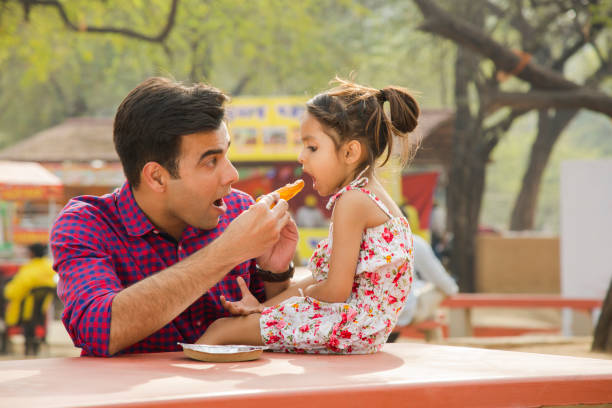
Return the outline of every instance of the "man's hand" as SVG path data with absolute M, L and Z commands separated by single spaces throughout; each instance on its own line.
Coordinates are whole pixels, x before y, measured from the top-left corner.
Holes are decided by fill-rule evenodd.
M 233 315 L 248 315 L 254 313 L 260 313 L 265 308 L 251 293 L 242 277 L 238 277 L 237 282 L 241 291 L 242 297 L 241 301 L 233 302 L 227 301 L 224 296 L 220 296 L 221 303 L 225 309 L 229 311 Z
M 270 253 L 272 248 L 281 241 L 286 242 L 294 233 L 297 238 L 297 230 L 289 214 L 287 201 L 279 200 L 279 193 L 272 193 L 265 196 L 258 202 L 250 207 L 231 222 L 220 238 L 225 248 L 224 253 L 236 259 L 236 264 L 258 257 L 265 253 Z M 288 223 L 292 223 L 294 227 L 289 227 L 289 233 L 285 228 Z M 290 261 L 286 260 L 285 269 Z M 294 250 L 297 239 L 295 237 Z M 294 256 L 292 251 L 290 257 Z M 286 249 L 280 252 L 289 251 Z
M 280 233 L 280 239 L 267 251 L 257 258 L 257 263 L 262 269 L 277 273 L 281 273 L 287 270 L 294 255 L 299 237 L 297 226 L 293 219 L 289 217 L 289 219 L 283 228 Z

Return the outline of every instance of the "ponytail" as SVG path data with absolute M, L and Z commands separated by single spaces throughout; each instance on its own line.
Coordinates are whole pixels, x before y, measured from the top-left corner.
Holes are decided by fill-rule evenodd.
M 403 88 L 393 86 L 389 86 L 381 90 L 383 101 L 385 100 L 389 102 L 391 123 L 398 132 L 403 134 L 414 131 L 418 123 L 418 118 L 420 111 L 418 104 L 409 91 Z
M 389 104 L 389 116 L 385 133 L 391 135 L 388 140 L 388 147 L 387 155 L 381 166 L 387 163 L 391 153 L 393 145 L 393 135 L 399 136 L 401 144 L 400 155 L 403 165 L 413 156 L 414 152 L 408 140 L 408 134 L 414 130 L 418 124 L 418 118 L 420 114 L 420 109 L 418 103 L 407 89 L 395 86 L 390 86 L 380 89 L 378 99 L 382 107 L 387 100 Z

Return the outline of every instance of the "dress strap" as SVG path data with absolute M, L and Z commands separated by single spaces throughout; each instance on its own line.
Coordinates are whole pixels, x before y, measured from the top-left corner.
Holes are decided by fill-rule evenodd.
M 375 194 L 370 191 L 366 189 L 361 188 L 360 190 L 368 195 L 378 206 L 390 219 L 394 218 L 394 216 L 387 207 Z
M 329 210 L 332 208 L 336 200 L 346 191 L 356 188 L 361 188 L 365 186 L 369 181 L 367 177 L 363 177 L 363 174 L 368 170 L 369 166 L 362 170 L 353 181 L 346 186 L 341 189 L 332 196 L 329 200 L 326 206 L 326 209 Z
M 345 191 L 354 190 L 358 190 L 368 195 L 374 202 L 390 219 L 394 217 L 384 203 L 375 195 L 371 191 L 367 189 L 363 188 L 368 182 L 368 177 L 361 177 L 367 169 L 367 167 L 357 176 L 355 180 L 348 185 L 344 187 L 332 196 L 329 200 L 326 207 L 329 211 L 333 206 L 335 202 Z

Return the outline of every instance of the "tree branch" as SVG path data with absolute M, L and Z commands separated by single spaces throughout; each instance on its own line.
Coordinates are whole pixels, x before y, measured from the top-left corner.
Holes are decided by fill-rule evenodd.
M 425 22 L 420 26 L 421 30 L 437 34 L 451 40 L 459 45 L 469 49 L 492 60 L 498 69 L 507 72 L 512 72 L 519 65 L 521 58 L 509 49 L 485 35 L 481 30 L 466 22 L 451 15 L 437 6 L 433 0 L 414 0 L 425 17 Z M 552 70 L 530 61 L 516 76 L 531 84 L 534 88 L 547 89 L 576 89 L 581 86 L 568 80 L 558 73 Z
M 247 73 L 242 76 L 236 84 L 232 90 L 230 95 L 234 96 L 238 96 L 241 95 L 248 83 L 251 81 L 252 77 L 252 73 Z
M 502 136 L 507 132 L 515 120 L 522 116 L 530 111 L 527 109 L 515 109 L 517 110 L 512 110 L 508 116 L 499 122 L 483 131 L 484 136 L 486 141 L 484 149 L 484 154 L 488 157 L 500 140 Z
M 522 11 L 522 2 L 519 0 L 515 5 L 515 9 L 509 21 L 511 25 L 521 33 L 521 43 L 524 51 L 532 53 L 534 52 L 537 46 L 535 39 L 537 38 L 536 33 L 534 28 L 525 18 Z
M 582 30 L 578 30 L 579 35 L 580 33 L 580 38 L 571 45 L 564 49 L 560 57 L 553 63 L 552 68 L 557 71 L 561 71 L 564 65 L 570 57 L 571 57 L 577 52 L 585 45 L 590 42 L 598 53 L 598 50 L 595 45 L 595 38 L 603 30 L 604 26 L 603 24 L 594 24 L 591 28 L 588 38 Z
M 489 108 L 493 111 L 502 107 L 510 107 L 514 109 L 541 109 L 552 108 L 575 109 L 583 108 L 602 113 L 608 116 L 612 117 L 612 98 L 601 92 L 589 89 L 581 89 L 577 90 L 545 91 L 515 92 L 501 92 L 491 95 Z
M 76 32 L 102 33 L 115 34 L 137 39 L 150 42 L 163 43 L 172 29 L 175 23 L 179 0 L 172 0 L 171 7 L 167 19 L 165 27 L 163 27 L 159 34 L 152 36 L 140 33 L 127 28 L 101 27 L 82 25 L 75 24 L 69 19 L 63 4 L 56 0 L 19 0 L 24 9 L 24 17 L 27 22 L 31 9 L 35 6 L 46 6 L 55 8 L 67 28 Z
M 577 109 L 584 108 L 599 112 L 612 117 L 612 97 L 604 93 L 584 87 L 566 79 L 559 73 L 530 61 L 516 76 L 531 84 L 534 90 L 526 93 L 497 93 L 490 96 L 491 105 L 487 107 L 493 111 L 504 106 L 508 106 L 514 109 L 535 109 L 554 108 Z M 520 57 L 510 50 L 488 37 L 480 30 L 469 23 L 454 17 L 437 6 L 433 0 L 414 0 L 426 19 L 421 28 L 425 31 L 431 32 L 447 38 L 461 46 L 491 59 L 498 69 L 511 73 L 520 62 Z
M 612 74 L 612 59 L 608 58 L 610 59 L 603 60 L 597 71 L 594 72 L 590 77 L 586 79 L 585 84 L 587 87 L 591 87 L 598 86 L 604 78 Z

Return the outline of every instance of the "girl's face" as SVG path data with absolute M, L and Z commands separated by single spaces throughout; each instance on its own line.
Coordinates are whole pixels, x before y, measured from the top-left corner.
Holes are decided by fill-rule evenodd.
M 319 121 L 307 111 L 300 125 L 300 134 L 303 145 L 302 150 L 298 158 L 299 163 L 303 165 L 303 171 L 311 176 L 313 180 L 313 188 L 322 196 L 327 196 L 332 194 L 351 181 L 351 167 L 342 158 L 342 149 L 337 150 L 334 142 L 331 136 L 327 134 L 325 129 Z

